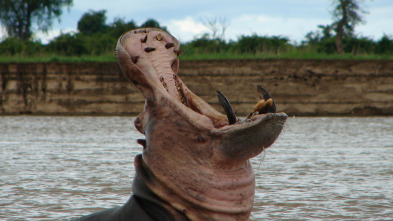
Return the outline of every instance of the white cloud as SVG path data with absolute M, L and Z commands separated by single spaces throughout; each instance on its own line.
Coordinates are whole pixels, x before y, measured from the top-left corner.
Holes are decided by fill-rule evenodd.
M 173 22 L 175 26 L 176 26 L 183 32 L 189 32 L 193 34 L 199 34 L 202 32 L 207 31 L 207 29 L 203 24 L 195 22 L 191 17 L 187 17 L 183 20 L 178 20 Z
M 187 41 L 191 40 L 196 36 L 200 35 L 208 31 L 207 27 L 206 27 L 200 22 L 195 21 L 193 18 L 188 16 L 184 19 L 180 20 L 171 20 L 168 25 L 169 31 L 181 41 Z
M 0 23 L 0 41 L 4 39 L 3 38 L 5 39 L 7 36 L 6 28 L 2 26 L 1 25 Z
M 173 0 L 163 1 L 147 0 L 143 1 L 111 0 L 100 0 L 94 1 L 74 0 L 74 4 L 69 11 L 64 9 L 60 24 L 54 21 L 53 30 L 46 34 L 41 33 L 37 34 L 37 38 L 41 38 L 44 43 L 59 34 L 61 29 L 65 32 L 74 31 L 81 16 L 90 9 L 97 10 L 103 9 L 107 10 L 108 23 L 112 22 L 114 17 L 120 17 L 128 21 L 132 19 L 139 25 L 149 18 L 155 19 L 167 27 L 169 31 L 181 41 L 189 41 L 197 36 L 210 31 L 201 22 L 201 17 L 222 17 L 228 19 L 228 26 L 225 35 L 227 40 L 231 39 L 236 40 L 241 34 L 250 35 L 254 33 L 261 35 L 279 35 L 288 37 L 293 41 L 300 42 L 308 32 L 317 30 L 317 26 L 332 23 L 332 17 L 329 11 L 331 7 L 331 0 L 312 1 L 300 0 L 296 1 L 286 0 L 279 1 L 257 0 L 243 0 L 240 5 L 238 1 L 228 0 L 225 5 L 218 1 L 209 1 L 205 0 L 195 1 L 185 1 Z M 366 6 L 369 13 L 364 16 L 367 23 L 356 27 L 357 33 L 377 39 L 384 34 L 393 34 L 392 26 L 393 22 L 393 5 L 391 0 L 379 0 L 377 1 L 369 1 Z M 0 38 L 5 37 L 5 29 L 0 27 Z
M 319 19 L 297 18 L 288 18 L 272 16 L 262 15 L 241 15 L 238 17 L 232 19 L 231 24 L 228 28 L 227 37 L 231 39 L 236 39 L 240 34 L 249 35 L 255 33 L 259 35 L 278 35 L 291 38 L 289 40 L 300 42 L 309 31 L 316 30 L 318 25 L 323 24 L 327 24 L 331 21 L 328 19 Z
M 370 37 L 376 40 L 380 39 L 384 34 L 391 35 L 393 34 L 393 29 L 391 24 L 393 24 L 393 15 L 392 17 L 393 6 L 389 6 L 391 7 L 380 7 L 371 9 L 368 14 L 364 16 L 365 18 L 366 23 L 365 24 L 361 24 L 356 28 L 356 32 L 366 37 Z
M 50 43 L 48 42 L 61 34 L 61 33 L 65 33 L 76 32 L 76 30 L 72 29 L 68 28 L 70 29 L 61 29 L 63 30 L 58 29 L 50 30 L 46 33 L 45 33 L 41 31 L 37 32 L 34 36 L 35 39 L 40 39 L 41 41 L 41 43 L 45 44 Z

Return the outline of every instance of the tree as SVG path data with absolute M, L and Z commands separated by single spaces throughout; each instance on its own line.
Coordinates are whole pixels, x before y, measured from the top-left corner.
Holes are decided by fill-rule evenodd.
M 72 0 L 0 0 L 0 22 L 5 26 L 8 36 L 12 37 L 16 37 L 20 39 L 27 40 L 31 37 L 33 33 L 31 28 L 32 24 L 36 23 L 39 30 L 46 32 L 51 28 L 53 18 L 59 18 L 62 13 L 62 8 L 66 6 L 72 6 Z
M 112 36 L 116 38 L 120 37 L 122 34 L 130 30 L 137 28 L 137 27 L 134 21 L 132 21 L 132 20 L 126 23 L 123 19 L 119 18 L 115 18 L 112 24 L 109 25 L 109 30 Z
M 333 16 L 336 18 L 333 24 L 334 29 L 336 33 L 336 45 L 337 53 L 342 54 L 344 47 L 343 42 L 343 38 L 348 37 L 353 37 L 355 28 L 357 24 L 364 22 L 363 19 L 362 14 L 366 13 L 366 11 L 362 10 L 360 4 L 364 0 L 333 0 L 335 4 L 333 12 Z
M 318 25 L 319 30 L 315 31 L 308 32 L 305 37 L 306 41 L 301 43 L 304 45 L 305 44 L 312 45 L 316 45 L 320 43 L 323 41 L 331 39 L 333 37 L 332 32 L 332 26 L 330 25 Z
M 224 40 L 226 30 L 228 27 L 228 23 L 226 19 L 225 18 L 221 18 L 216 17 L 212 18 L 208 18 L 202 19 L 202 22 L 204 26 L 208 28 L 211 32 L 211 38 L 214 39 L 218 39 L 222 41 Z
M 143 23 L 140 27 L 143 28 L 143 27 L 146 28 L 159 28 L 164 30 L 168 32 L 167 28 L 165 27 L 167 26 L 161 26 L 158 21 L 157 21 L 153 19 L 149 19 Z
M 329 39 L 333 37 L 332 32 L 332 26 L 330 25 L 318 25 L 318 28 L 321 29 L 322 35 L 321 40 Z
M 376 43 L 376 50 L 375 50 L 377 54 L 393 54 L 393 37 L 388 35 L 384 34 L 382 38 Z
M 258 36 L 255 32 L 252 36 L 247 36 L 243 35 L 239 37 L 236 46 L 241 53 L 252 53 L 250 54 L 267 53 L 278 54 L 284 51 L 285 51 L 287 44 L 288 46 L 289 39 L 285 37 L 279 36 Z
M 80 33 L 87 36 L 91 36 L 96 33 L 103 33 L 107 29 L 106 20 L 106 10 L 94 11 L 90 10 L 90 11 L 84 14 L 78 22 L 77 26 L 79 33 Z

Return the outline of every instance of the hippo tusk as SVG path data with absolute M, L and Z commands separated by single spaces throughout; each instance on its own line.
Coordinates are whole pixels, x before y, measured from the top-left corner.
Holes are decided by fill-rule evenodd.
M 229 124 L 233 124 L 236 123 L 237 119 L 237 118 L 233 109 L 229 101 L 223 94 L 223 93 L 218 90 L 217 91 L 219 101 L 222 106 L 223 107 L 228 119 Z

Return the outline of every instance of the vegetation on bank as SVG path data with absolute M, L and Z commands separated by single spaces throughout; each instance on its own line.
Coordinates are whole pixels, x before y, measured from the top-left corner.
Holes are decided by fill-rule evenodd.
M 354 29 L 357 24 L 363 22 L 362 11 L 358 0 L 339 0 L 333 11 L 335 19 L 331 25 L 319 25 L 317 30 L 309 32 L 301 43 L 293 43 L 287 37 L 279 36 L 242 35 L 235 40 L 228 41 L 224 39 L 226 23 L 216 19 L 208 20 L 205 24 L 211 31 L 190 41 L 181 43 L 184 52 L 179 59 L 186 60 L 215 59 L 293 58 L 302 59 L 393 59 L 393 37 L 386 34 L 378 40 L 354 34 Z M 23 29 L 16 24 L 23 24 L 24 19 L 29 20 L 22 11 L 25 5 L 34 6 L 35 10 L 40 10 L 38 2 L 33 1 L 21 0 L 13 2 L 5 2 L 0 12 L 0 20 L 6 25 L 9 36 L 0 42 L 0 62 L 111 62 L 116 61 L 114 50 L 118 37 L 126 31 L 141 27 L 155 27 L 168 30 L 154 19 L 149 19 L 138 27 L 133 20 L 127 22 L 117 17 L 112 23 L 106 23 L 106 11 L 89 11 L 80 18 L 77 32 L 62 33 L 47 44 L 43 44 L 39 41 L 33 40 L 29 22 Z M 48 17 L 48 20 L 61 14 L 61 7 L 70 6 L 72 0 L 58 0 L 45 3 L 42 10 L 56 9 L 54 15 Z M 42 25 L 43 30 L 48 29 L 51 23 L 47 22 Z M 20 10 L 5 10 L 7 5 L 12 9 L 22 8 Z M 11 19 L 16 16 L 19 20 L 15 21 Z
M 291 53 L 276 55 L 278 54 L 238 54 L 224 53 L 202 54 L 189 54 L 185 53 L 179 56 L 180 60 L 184 61 L 191 60 L 220 60 L 229 59 L 227 60 L 236 59 L 313 59 L 322 60 L 326 59 L 345 60 L 393 60 L 393 55 L 374 55 L 366 54 L 362 55 L 344 54 L 339 55 L 335 54 L 309 53 Z M 4 56 L 0 55 L 0 63 L 39 63 L 62 62 L 68 63 L 91 62 L 117 62 L 114 52 L 109 54 L 93 56 L 88 55 L 76 56 L 47 55 L 27 56 Z
M 386 35 L 379 40 L 375 41 L 371 39 L 363 37 L 358 38 L 354 37 L 344 39 L 344 53 L 338 54 L 336 48 L 334 37 L 324 35 L 322 31 L 318 31 L 309 33 L 304 41 L 299 44 L 292 44 L 289 39 L 281 36 L 260 36 L 255 34 L 247 36 L 245 35 L 241 36 L 235 41 L 227 41 L 217 38 L 213 39 L 207 34 L 201 37 L 188 42 L 182 43 L 183 54 L 179 58 L 185 60 L 218 59 L 256 59 L 279 58 L 316 59 L 393 59 L 393 38 Z M 82 31 L 75 33 L 64 33 L 57 37 L 46 45 L 42 44 L 38 41 L 27 41 L 16 38 L 8 38 L 0 43 L 0 62 L 111 62 L 116 61 L 114 49 L 118 38 L 124 31 L 138 27 L 135 24 L 118 21 L 116 25 L 112 24 L 106 27 L 105 32 L 98 32 L 87 34 Z M 150 26 L 164 28 L 159 23 L 151 19 L 146 22 Z

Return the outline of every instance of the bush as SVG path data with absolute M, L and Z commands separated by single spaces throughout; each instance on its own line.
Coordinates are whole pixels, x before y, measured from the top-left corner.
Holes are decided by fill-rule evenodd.
M 242 35 L 235 44 L 235 46 L 238 52 L 243 53 L 250 53 L 254 54 L 261 53 L 269 53 L 278 54 L 286 51 L 289 39 L 284 37 L 278 36 L 267 37 L 265 36 L 259 36 L 255 34 L 251 35 L 253 36 L 246 36 Z
M 56 55 L 63 56 L 109 56 L 114 53 L 116 43 L 118 38 L 124 33 L 132 29 L 138 28 L 133 20 L 126 22 L 122 19 L 118 18 L 109 24 L 106 24 L 105 10 L 100 11 L 90 11 L 84 14 L 78 23 L 79 32 L 75 33 L 62 33 L 47 45 L 43 45 L 38 41 L 25 41 L 14 38 L 10 38 L 6 39 L 0 43 L 0 54 L 5 57 L 10 56 L 30 56 L 30 57 L 44 54 L 48 56 Z M 332 26 L 319 26 L 322 31 L 310 32 L 305 36 L 305 40 L 299 45 L 290 44 L 288 38 L 280 36 L 260 36 L 253 34 L 248 36 L 244 35 L 240 36 L 236 41 L 231 41 L 227 42 L 220 38 L 216 38 L 206 34 L 189 42 L 182 44 L 186 56 L 193 57 L 197 57 L 201 55 L 205 57 L 217 57 L 221 58 L 230 55 L 248 57 L 255 55 L 259 56 L 284 54 L 283 56 L 305 54 L 310 54 L 310 57 L 317 55 L 332 55 L 336 54 L 336 40 L 332 33 Z M 366 37 L 352 37 L 343 39 L 344 48 L 344 52 L 349 55 L 393 55 L 393 40 L 391 36 L 384 35 L 380 40 L 375 41 Z M 149 19 L 140 27 L 157 27 L 167 29 L 154 19 Z
M 91 10 L 90 11 L 84 14 L 78 22 L 77 26 L 79 33 L 80 33 L 87 36 L 92 36 L 93 34 L 100 33 L 104 33 L 107 29 L 107 25 L 105 24 L 106 20 L 106 10 L 95 11 Z
M 227 51 L 227 45 L 225 41 L 218 39 L 210 39 L 208 35 L 206 34 L 199 38 L 195 39 L 190 42 L 183 45 L 183 49 L 184 48 L 186 53 L 198 54 L 219 53 Z
M 78 34 L 68 33 L 63 34 L 63 33 L 57 37 L 47 45 L 48 52 L 51 52 L 57 54 L 68 56 L 78 55 L 79 56 L 83 54 L 86 54 L 88 51 L 85 45 L 85 39 L 82 35 Z
M 393 54 L 393 38 L 392 40 L 390 36 L 384 35 L 380 40 L 376 42 L 375 52 L 376 54 L 391 55 Z
M 370 39 L 365 37 L 357 38 L 351 37 L 353 38 L 347 38 L 343 40 L 344 46 L 344 52 L 346 53 L 350 53 L 355 55 L 358 54 L 370 54 L 374 53 L 375 49 L 375 43 L 374 41 Z
M 109 53 L 113 53 L 114 54 L 116 44 L 118 39 L 114 37 L 113 37 L 108 33 L 106 34 L 96 34 L 90 37 L 88 36 L 84 36 L 84 44 L 87 50 L 89 55 L 100 55 Z
M 31 55 L 40 54 L 43 52 L 43 48 L 42 44 L 38 41 L 27 41 L 16 38 L 8 38 L 1 42 L 0 47 L 0 53 L 3 55 L 8 55 L 12 56 L 19 55 L 29 56 Z
M 109 25 L 108 29 L 109 29 L 108 31 L 112 37 L 117 39 L 118 38 L 123 34 L 128 31 L 133 29 L 137 28 L 137 27 L 134 21 L 129 21 L 128 23 L 124 22 L 124 20 L 118 18 L 116 19 L 115 19 L 113 23 Z
M 324 39 L 317 43 L 316 48 L 317 46 L 317 52 L 319 53 L 332 54 L 336 53 L 337 49 L 336 48 L 336 43 L 334 38 L 326 38 L 328 39 Z

